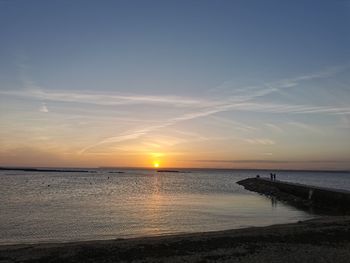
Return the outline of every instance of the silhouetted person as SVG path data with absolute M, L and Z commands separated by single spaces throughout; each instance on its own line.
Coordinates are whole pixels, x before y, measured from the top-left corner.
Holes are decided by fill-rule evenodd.
M 271 204 L 273 208 L 277 207 L 277 201 L 276 197 L 271 197 Z
M 274 174 L 270 173 L 270 180 L 273 181 L 273 175 Z

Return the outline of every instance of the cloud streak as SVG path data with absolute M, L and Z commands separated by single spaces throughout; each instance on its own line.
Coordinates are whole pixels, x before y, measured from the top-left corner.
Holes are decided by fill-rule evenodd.
M 350 111 L 350 107 L 327 107 L 317 106 L 295 105 L 276 104 L 240 103 L 231 103 L 229 104 L 223 104 L 205 108 L 164 121 L 162 124 L 148 127 L 140 130 L 130 131 L 130 133 L 119 136 L 108 138 L 98 143 L 83 149 L 80 153 L 83 153 L 87 150 L 98 145 L 106 143 L 119 142 L 127 140 L 139 138 L 153 131 L 174 125 L 180 122 L 187 121 L 208 116 L 227 111 L 237 110 L 244 111 L 250 111 L 262 113 L 274 113 L 279 114 L 283 113 L 296 114 L 346 114 Z M 272 140 L 267 139 L 263 140 L 244 139 L 249 143 L 268 145 L 275 144 Z
M 47 107 L 46 103 L 42 103 L 41 108 L 40 106 L 39 111 L 44 113 L 48 113 L 49 111 Z
M 199 105 L 202 102 L 195 99 L 176 96 L 157 96 L 137 95 L 127 94 L 105 93 L 78 92 L 58 91 L 46 91 L 42 89 L 38 88 L 35 89 L 31 88 L 29 89 L 14 91 L 0 91 L 0 94 L 5 95 L 23 97 L 32 98 L 42 100 L 60 102 L 82 103 L 108 106 L 113 105 L 122 105 L 145 104 L 162 104 L 182 107 L 183 106 Z
M 104 106 L 119 105 L 147 105 L 180 107 L 185 108 L 187 112 L 172 118 L 166 119 L 158 124 L 131 130 L 117 136 L 111 136 L 86 147 L 79 151 L 80 155 L 90 149 L 106 143 L 117 143 L 125 141 L 137 139 L 151 132 L 182 122 L 205 117 L 229 111 L 240 111 L 264 113 L 285 114 L 327 114 L 331 115 L 350 114 L 350 107 L 304 105 L 282 104 L 267 102 L 257 102 L 253 99 L 268 95 L 281 89 L 291 88 L 297 86 L 299 82 L 328 77 L 342 70 L 342 66 L 311 74 L 299 76 L 294 78 L 278 80 L 278 81 L 266 83 L 260 86 L 237 89 L 232 92 L 230 96 L 223 98 L 212 99 L 183 97 L 177 96 L 153 96 L 134 94 L 106 93 L 73 92 L 67 91 L 52 91 L 44 90 L 34 84 L 36 83 L 22 78 L 23 84 L 27 90 L 13 91 L 0 91 L 2 95 L 16 96 L 47 101 L 88 104 Z M 262 144 L 267 145 L 274 144 L 273 140 L 265 139 L 246 139 L 247 143 Z M 255 128 L 241 123 L 236 122 L 232 124 L 247 131 L 251 131 Z M 221 89 L 226 89 L 230 87 L 230 82 L 225 82 Z M 42 112 L 48 112 L 47 106 L 43 104 L 40 110 Z
M 252 86 L 237 88 L 234 87 L 236 83 L 234 80 L 224 82 L 220 85 L 210 90 L 211 93 L 220 92 L 226 90 L 230 90 L 229 94 L 233 96 L 230 98 L 234 101 L 247 101 L 251 100 L 255 98 L 262 97 L 283 89 L 291 88 L 299 85 L 300 82 L 308 81 L 318 79 L 326 78 L 331 76 L 348 68 L 349 68 L 349 65 L 342 66 L 337 66 L 309 74 L 305 74 L 297 77 L 281 79 L 276 81 L 266 82 L 260 85 Z
M 265 138 L 255 138 L 251 139 L 245 139 L 243 140 L 250 144 L 254 144 L 267 145 L 273 145 L 276 143 L 273 140 Z
M 254 160 L 222 160 L 215 159 L 211 160 L 193 160 L 194 162 L 213 163 L 236 163 L 243 164 L 248 163 L 246 164 L 257 163 L 267 163 L 284 164 L 303 163 L 314 163 L 318 164 L 327 163 L 350 163 L 350 160 L 293 160 L 264 160 L 260 159 Z

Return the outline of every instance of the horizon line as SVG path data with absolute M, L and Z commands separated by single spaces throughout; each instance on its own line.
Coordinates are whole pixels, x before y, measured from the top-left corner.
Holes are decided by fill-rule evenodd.
M 172 169 L 183 170 L 187 170 L 185 169 L 194 170 L 229 170 L 260 171 L 285 171 L 308 172 L 345 172 L 350 173 L 350 169 L 297 169 L 275 168 L 230 168 L 219 168 L 211 167 L 213 168 L 203 167 L 157 167 L 159 168 L 151 167 L 147 167 L 135 166 L 131 167 L 125 166 L 101 166 L 93 167 L 71 166 L 6 166 L 0 165 L 0 169 L 4 170 L 13 168 L 14 169 L 36 168 L 37 169 L 97 169 L 95 170 L 102 169 L 131 169 L 154 170 Z

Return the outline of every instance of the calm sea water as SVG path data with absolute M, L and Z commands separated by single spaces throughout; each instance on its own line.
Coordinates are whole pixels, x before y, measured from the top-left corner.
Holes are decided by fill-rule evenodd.
M 123 170 L 124 174 L 110 173 L 111 170 L 97 170 L 93 173 L 26 172 L 22 171 L 0 171 L 0 244 L 42 242 L 55 242 L 133 237 L 138 236 L 219 230 L 293 222 L 318 216 L 308 212 L 302 211 L 278 202 L 273 202 L 268 198 L 245 190 L 235 183 L 239 180 L 257 175 L 268 176 L 268 171 L 193 170 L 182 173 L 160 173 L 150 170 Z M 350 173 L 311 172 L 277 172 L 277 179 L 350 190 Z

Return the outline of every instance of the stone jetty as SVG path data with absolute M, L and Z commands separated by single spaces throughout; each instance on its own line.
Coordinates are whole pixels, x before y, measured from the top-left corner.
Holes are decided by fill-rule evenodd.
M 275 180 L 271 180 L 267 178 L 261 178 L 257 177 L 255 178 L 250 178 L 239 181 L 237 183 L 245 188 L 245 189 L 263 194 L 277 199 L 298 207 L 311 208 L 318 209 L 332 213 L 346 214 L 350 214 L 350 191 L 335 189 L 321 187 Z

